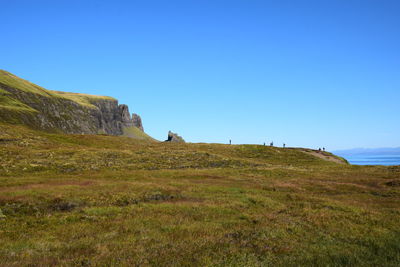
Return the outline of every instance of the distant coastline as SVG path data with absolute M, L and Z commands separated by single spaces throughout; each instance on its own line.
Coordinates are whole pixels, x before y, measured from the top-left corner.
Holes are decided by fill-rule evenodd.
M 400 146 L 395 148 L 359 148 L 344 150 L 339 150 L 333 151 L 333 153 L 344 158 L 349 161 L 349 163 L 356 165 L 386 165 L 384 166 L 400 165 Z

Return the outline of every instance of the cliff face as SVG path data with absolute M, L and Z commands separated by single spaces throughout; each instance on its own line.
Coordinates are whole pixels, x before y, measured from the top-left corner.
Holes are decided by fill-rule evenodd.
M 133 125 L 142 131 L 144 131 L 144 129 L 142 123 L 141 117 L 137 114 L 133 113 L 132 115 Z
M 0 122 L 21 123 L 38 129 L 78 134 L 99 134 L 122 135 L 131 128 L 136 128 L 140 131 L 133 131 L 137 134 L 129 134 L 130 137 L 136 137 L 146 139 L 147 135 L 143 132 L 143 128 L 140 117 L 134 114 L 132 119 L 127 105 L 119 105 L 116 99 L 109 97 L 96 96 L 72 93 L 60 92 L 47 90 L 15 76 L 5 71 L 0 71 Z

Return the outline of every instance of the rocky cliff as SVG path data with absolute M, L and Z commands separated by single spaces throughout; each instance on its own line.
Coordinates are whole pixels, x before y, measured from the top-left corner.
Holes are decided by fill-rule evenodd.
M 147 139 L 152 138 L 144 133 L 141 118 L 136 114 L 130 115 L 128 105 L 120 105 L 116 99 L 109 97 L 54 91 L 47 90 L 5 71 L 0 71 L 0 122 L 15 123 L 19 123 L 27 125 L 34 128 L 50 131 L 61 131 L 65 133 L 84 134 L 97 134 L 124 135 L 136 138 Z

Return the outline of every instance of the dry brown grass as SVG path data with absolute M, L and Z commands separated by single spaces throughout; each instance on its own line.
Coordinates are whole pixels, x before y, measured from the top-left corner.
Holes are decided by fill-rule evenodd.
M 122 137 L 48 134 L 17 126 L 0 125 L 0 138 L 10 140 L 0 143 L 0 266 L 224 266 L 398 266 L 400 262 L 400 187 L 396 185 L 400 178 L 400 167 L 354 166 L 327 161 L 295 149 L 283 149 L 258 146 L 234 146 L 214 144 L 173 144 L 144 142 Z

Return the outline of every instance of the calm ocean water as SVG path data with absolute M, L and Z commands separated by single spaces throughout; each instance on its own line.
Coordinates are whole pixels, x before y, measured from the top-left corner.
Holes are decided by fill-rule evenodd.
M 349 161 L 349 163 L 357 165 L 388 165 L 386 166 L 393 165 L 400 165 L 400 155 L 391 155 L 385 154 L 387 155 L 342 155 L 342 157 Z

